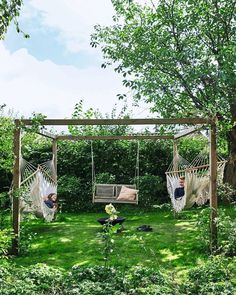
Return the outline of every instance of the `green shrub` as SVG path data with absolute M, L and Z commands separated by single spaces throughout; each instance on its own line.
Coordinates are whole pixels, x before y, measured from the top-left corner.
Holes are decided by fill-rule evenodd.
M 8 253 L 9 249 L 10 248 L 13 235 L 12 230 L 10 229 L 0 229 L 0 259 L 2 258 L 6 258 Z
M 151 175 L 145 175 L 139 177 L 139 202 L 141 207 L 144 208 L 149 208 L 153 206 L 155 204 L 160 204 L 167 200 L 166 184 L 163 181 L 159 176 Z
M 218 233 L 219 243 L 219 247 L 220 249 L 225 255 L 230 256 L 235 256 L 236 254 L 236 220 L 234 220 L 223 211 L 222 210 L 217 220 Z
M 188 275 L 188 279 L 185 285 L 185 294 L 203 294 L 220 295 L 235 294 L 236 289 L 232 282 L 232 270 L 229 269 L 228 266 L 227 260 L 226 260 L 219 256 L 215 256 L 210 258 L 208 262 L 204 265 L 195 268 L 189 271 Z
M 82 183 L 81 179 L 75 176 L 68 175 L 64 175 L 58 179 L 58 193 L 59 201 L 61 204 L 62 208 L 62 212 L 71 212 L 88 211 L 90 207 L 91 209 L 92 203 L 92 188 L 91 184 L 87 184 L 87 185 Z
M 235 287 L 231 281 L 233 276 L 231 272 L 230 260 L 226 260 L 220 257 L 212 257 L 206 264 L 195 268 L 189 271 L 187 281 L 181 285 L 167 277 L 167 272 L 163 271 L 140 267 L 136 267 L 126 270 L 110 267 L 104 267 L 98 266 L 86 268 L 76 265 L 72 268 L 70 272 L 64 273 L 59 268 L 50 267 L 44 264 L 38 264 L 27 267 L 17 267 L 11 264 L 0 265 L 0 295 L 51 295 L 55 294 L 60 295 L 102 295 L 106 294 L 113 295 L 149 295 L 200 294 L 212 294 L 216 295 L 221 294 L 234 294 Z
M 100 173 L 96 175 L 96 183 L 107 184 L 115 184 L 116 180 L 115 181 L 115 176 L 107 172 L 103 172 L 105 173 Z
M 158 288 L 163 291 L 165 289 L 165 294 L 174 294 L 173 291 L 173 287 L 170 282 L 160 271 L 138 266 L 139 267 L 135 267 L 127 272 L 126 279 L 126 286 L 131 290 L 136 290 L 137 293 L 132 293 L 135 294 L 145 294 L 144 291 L 149 292 L 151 293 L 146 293 L 147 294 L 162 294 L 164 293 L 152 293 L 154 290 L 158 290 Z
M 175 294 L 173 287 L 167 279 L 158 271 L 146 268 L 138 267 L 124 271 L 110 267 L 104 267 L 96 266 L 98 267 L 85 268 L 78 266 L 74 266 L 67 279 L 66 280 L 66 289 L 64 290 L 65 294 L 76 294 L 85 295 L 89 294 L 94 295 L 115 294 L 113 295 L 130 294 L 157 294 Z
M 63 279 L 63 274 L 59 269 L 52 267 L 48 266 L 45 264 L 38 264 L 31 266 L 22 272 L 19 276 L 22 280 L 26 280 L 30 279 L 34 284 L 36 286 L 37 290 L 42 291 L 55 292 L 56 290 L 60 290 Z
M 7 226 L 9 226 L 9 222 L 10 206 L 10 201 L 9 194 L 5 192 L 1 192 L 3 193 L 0 193 L 0 229 L 4 229 Z
M 217 192 L 219 200 L 223 203 L 231 203 L 236 201 L 236 191 L 230 184 L 226 183 L 222 183 L 217 186 Z
M 10 264 L 8 265 L 0 266 L 0 295 L 21 295 L 58 294 L 62 294 L 61 286 L 63 281 L 63 275 L 61 271 L 55 268 L 50 267 L 44 264 L 38 264 L 28 267 L 30 268 L 18 267 Z
M 98 266 L 87 268 L 82 267 L 77 265 L 76 265 L 72 267 L 72 269 L 69 274 L 69 279 L 78 283 L 79 283 L 85 280 L 95 282 L 99 281 L 104 282 L 113 282 L 117 281 L 117 277 L 118 278 L 122 278 L 122 275 L 120 271 L 112 267 Z M 119 279 L 118 281 L 122 281 L 122 279 Z M 120 282 L 118 283 L 120 286 Z
M 218 249 L 223 253 L 228 256 L 232 256 L 236 255 L 236 222 L 222 210 L 218 210 L 218 216 L 216 222 L 218 230 Z M 197 223 L 199 235 L 201 241 L 205 249 L 210 250 L 210 216 L 211 208 L 204 208 L 200 213 L 198 217 Z
M 23 215 L 23 220 L 21 221 L 20 238 L 20 242 L 19 247 L 20 245 L 19 253 L 20 251 L 20 255 L 25 255 L 29 253 L 31 249 L 32 243 L 32 242 L 36 237 L 36 233 L 32 232 L 32 228 L 30 226 L 31 219 L 32 215 Z

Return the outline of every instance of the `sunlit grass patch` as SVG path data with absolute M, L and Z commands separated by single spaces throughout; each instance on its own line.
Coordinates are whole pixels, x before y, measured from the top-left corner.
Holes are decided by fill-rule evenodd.
M 125 216 L 124 230 L 114 236 L 114 251 L 111 256 L 110 265 L 119 266 L 123 268 L 141 265 L 156 268 L 163 267 L 171 272 L 174 270 L 183 275 L 188 269 L 200 264 L 207 260 L 207 256 L 202 250 L 198 236 L 198 230 L 196 226 L 196 221 L 198 213 L 200 209 L 192 209 L 182 213 L 176 219 L 170 211 L 157 211 L 146 213 L 132 211 L 132 212 L 120 210 L 120 216 Z M 32 249 L 28 255 L 15 258 L 15 262 L 19 265 L 29 265 L 41 262 L 44 262 L 50 265 L 69 269 L 75 264 L 86 266 L 104 265 L 102 233 L 102 227 L 97 221 L 97 219 L 106 215 L 103 213 L 86 213 L 82 214 L 65 214 L 58 216 L 58 220 L 52 223 L 47 223 L 37 220 L 32 220 L 30 224 L 31 231 L 38 233 L 32 243 Z M 153 228 L 153 232 L 143 232 L 137 231 L 137 227 L 145 224 L 149 225 Z M 235 214 L 232 209 L 232 214 Z

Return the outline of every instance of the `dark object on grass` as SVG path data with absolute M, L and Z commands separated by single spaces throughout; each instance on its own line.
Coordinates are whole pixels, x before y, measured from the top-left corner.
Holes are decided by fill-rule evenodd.
M 151 226 L 150 228 L 150 225 L 142 225 L 137 228 L 138 231 L 142 231 L 149 232 L 153 230 Z
M 109 223 L 112 225 L 120 224 L 121 225 L 125 220 L 125 218 L 123 217 L 118 217 L 118 218 L 111 221 Z M 108 224 L 109 219 L 108 221 L 108 217 L 104 217 L 106 218 L 99 218 L 97 221 L 102 225 L 106 224 L 107 222 Z

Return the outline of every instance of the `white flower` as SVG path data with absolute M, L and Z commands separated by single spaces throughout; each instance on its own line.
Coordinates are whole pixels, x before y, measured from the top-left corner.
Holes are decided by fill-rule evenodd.
M 107 214 L 111 215 L 116 212 L 116 210 L 112 204 L 107 205 L 105 206 L 105 210 Z

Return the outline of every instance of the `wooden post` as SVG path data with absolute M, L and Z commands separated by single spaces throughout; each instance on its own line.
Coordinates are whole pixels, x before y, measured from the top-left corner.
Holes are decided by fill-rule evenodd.
M 20 125 L 18 120 L 15 121 L 14 140 L 14 158 L 13 179 L 13 230 L 14 236 L 12 242 L 12 252 L 15 256 L 19 254 L 19 248 L 20 228 L 20 201 L 19 196 L 17 192 L 20 187 L 21 176 L 20 167 L 21 144 L 21 134 Z
M 178 171 L 178 165 L 179 167 L 178 163 L 177 158 L 178 153 L 176 140 L 174 140 L 173 143 L 173 170 L 175 171 Z M 173 214 L 174 218 L 177 218 L 178 217 L 178 213 L 174 210 L 173 209 Z M 176 176 L 177 175 L 179 174 L 176 172 Z
M 210 205 L 211 209 L 210 224 L 210 233 L 211 243 L 210 245 L 211 249 L 211 253 L 214 253 L 217 249 L 217 225 L 215 220 L 217 216 L 217 158 L 216 137 L 216 124 L 212 122 L 211 126 L 210 135 Z
M 54 170 L 55 174 L 53 177 L 56 183 L 57 181 L 57 140 L 55 139 L 54 138 L 52 148 L 53 157 L 53 161 L 55 172 Z

